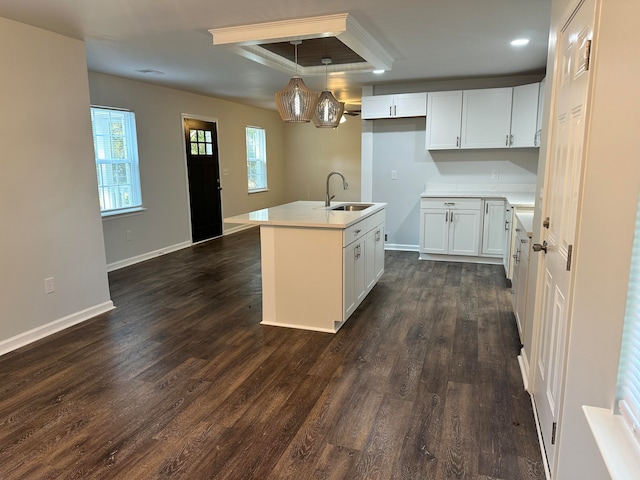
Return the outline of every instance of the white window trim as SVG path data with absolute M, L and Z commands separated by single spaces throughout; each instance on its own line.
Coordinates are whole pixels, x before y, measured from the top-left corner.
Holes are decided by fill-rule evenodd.
M 266 144 L 266 129 L 263 127 L 251 125 L 247 125 L 245 128 L 245 147 L 247 137 L 246 135 L 247 129 L 254 129 L 261 130 L 263 133 L 264 153 L 264 157 L 261 163 L 265 164 L 264 165 L 264 169 L 262 175 L 264 178 L 264 186 L 257 188 L 252 189 L 248 187 L 248 194 L 251 195 L 257 193 L 263 193 L 269 191 L 268 184 L 268 178 L 267 173 L 268 169 L 267 165 Z M 249 178 L 249 173 L 247 170 L 247 182 Z M 249 162 L 249 158 L 247 156 L 247 163 Z
M 142 191 L 139 164 L 139 157 L 137 135 L 137 126 L 134 116 L 133 123 L 133 131 L 129 138 L 133 138 L 135 144 L 129 147 L 132 153 L 135 157 L 135 172 L 132 172 L 132 183 L 136 183 L 136 192 L 138 204 L 131 207 L 105 210 L 100 209 L 102 219 L 116 218 L 141 213 L 147 209 L 143 207 L 142 198 Z M 134 111 L 130 109 L 92 104 L 90 109 L 98 109 L 133 113 L 135 115 Z M 94 154 L 94 164 L 97 170 L 97 160 Z M 92 137 L 95 144 L 95 136 L 92 128 Z

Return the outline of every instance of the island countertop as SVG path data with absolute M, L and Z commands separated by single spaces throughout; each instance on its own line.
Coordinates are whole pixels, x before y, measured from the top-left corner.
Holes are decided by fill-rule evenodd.
M 386 203 L 361 202 L 333 202 L 330 207 L 325 207 L 324 201 L 298 201 L 290 203 L 284 204 L 230 217 L 224 219 L 224 223 L 247 224 L 298 227 L 327 228 L 345 229 L 352 224 L 385 208 Z M 343 204 L 355 204 L 365 203 L 373 206 L 359 211 L 340 211 L 331 209 Z

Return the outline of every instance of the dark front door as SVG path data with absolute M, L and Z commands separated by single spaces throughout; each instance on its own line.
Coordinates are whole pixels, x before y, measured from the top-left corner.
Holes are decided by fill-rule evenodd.
M 187 118 L 184 118 L 184 126 L 191 216 L 192 242 L 198 242 L 222 235 L 221 189 L 220 182 L 216 123 Z

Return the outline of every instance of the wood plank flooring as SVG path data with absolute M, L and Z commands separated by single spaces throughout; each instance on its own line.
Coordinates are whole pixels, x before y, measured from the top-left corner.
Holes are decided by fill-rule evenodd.
M 0 357 L 0 479 L 328 479 L 544 479 L 544 474 L 530 401 L 523 388 L 516 356 L 520 345 L 501 266 L 418 261 L 415 253 L 386 251 L 386 270 L 382 279 L 344 327 L 335 335 L 259 325 L 261 314 L 259 230 L 252 229 L 113 272 L 109 279 L 116 310 Z

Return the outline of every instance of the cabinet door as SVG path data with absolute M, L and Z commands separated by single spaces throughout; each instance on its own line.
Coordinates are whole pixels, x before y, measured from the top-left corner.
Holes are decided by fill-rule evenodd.
M 393 102 L 393 116 L 400 118 L 401 117 L 411 117 L 426 116 L 427 93 L 412 93 L 410 94 L 400 94 L 394 95 Z
M 391 118 L 393 111 L 393 95 L 378 95 L 376 96 L 370 96 L 362 97 L 361 119 L 368 119 Z
M 427 98 L 426 139 L 426 148 L 430 150 L 447 149 L 455 149 L 460 147 L 460 137 L 462 109 L 462 91 L 452 91 L 448 92 L 429 92 Z
M 511 147 L 532 147 L 536 146 L 536 138 L 538 107 L 539 87 L 539 83 L 534 83 L 513 88 L 513 98 L 511 124 Z
M 421 239 L 420 251 L 425 253 L 444 254 L 448 253 L 448 237 L 449 219 L 450 213 L 448 209 L 444 208 L 429 208 L 425 209 L 421 209 Z
M 470 210 L 460 209 L 460 210 L 450 210 L 449 235 L 448 253 L 452 255 L 460 255 L 477 256 L 479 252 L 480 218 L 480 210 Z
M 379 231 L 376 227 L 367 233 L 365 241 L 365 256 L 364 260 L 365 274 L 365 289 L 368 291 L 375 285 L 376 281 L 375 260 L 376 252 L 376 232 Z
M 366 250 L 364 263 L 365 265 L 365 274 L 366 292 L 370 291 L 383 274 L 384 270 L 384 225 L 382 224 L 372 229 L 366 236 L 365 249 Z
M 384 260 L 385 256 L 384 237 L 384 224 L 382 224 L 376 229 L 375 240 L 374 256 L 375 254 L 374 263 L 375 283 L 380 279 L 384 272 Z
M 515 291 L 515 315 L 518 327 L 521 337 L 525 324 L 526 320 L 525 316 L 527 300 L 527 295 L 529 256 L 530 240 L 525 232 L 519 234 L 518 238 L 519 248 L 519 261 L 517 269 L 517 280 L 514 287 Z
M 343 248 L 344 281 L 343 296 L 344 320 L 346 320 L 355 310 L 357 306 L 356 299 L 356 249 L 357 241 Z
M 512 87 L 502 88 L 471 90 L 463 90 L 462 124 L 461 131 L 461 148 L 508 148 L 510 136 L 512 93 Z
M 486 255 L 502 257 L 504 255 L 505 239 L 505 205 L 503 200 L 484 200 L 484 207 L 483 239 L 482 244 L 482 254 Z

